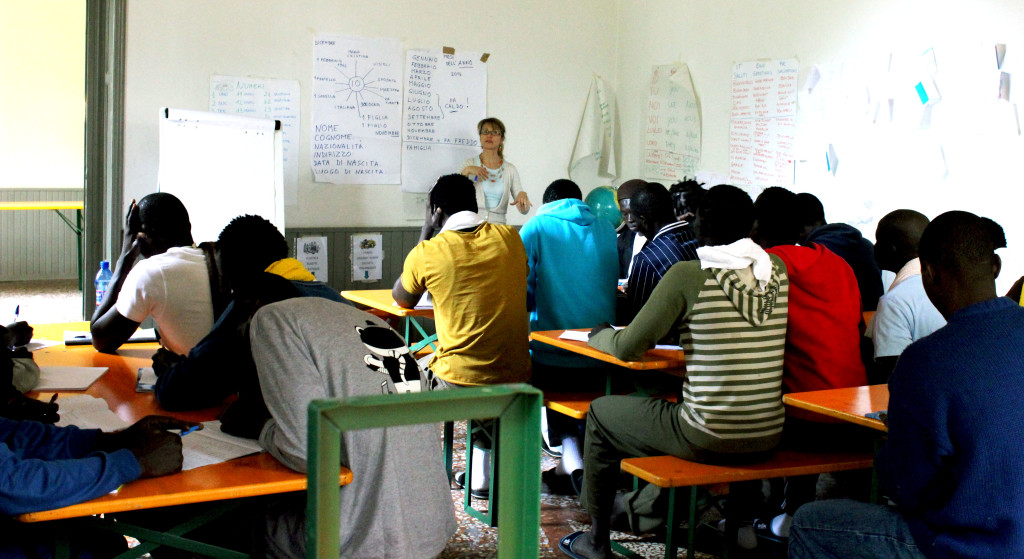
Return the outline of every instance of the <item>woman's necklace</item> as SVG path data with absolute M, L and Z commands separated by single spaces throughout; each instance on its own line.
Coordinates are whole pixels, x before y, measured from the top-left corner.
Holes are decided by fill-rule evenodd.
M 498 178 L 503 180 L 503 158 L 498 159 L 498 167 L 493 169 L 487 165 L 483 163 L 483 158 L 481 158 L 481 164 L 488 169 L 489 181 L 493 183 L 497 182 Z

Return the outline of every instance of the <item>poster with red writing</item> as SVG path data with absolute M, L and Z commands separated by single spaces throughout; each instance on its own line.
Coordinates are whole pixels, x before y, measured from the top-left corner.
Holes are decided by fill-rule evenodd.
M 735 64 L 733 69 L 732 102 L 730 129 L 730 181 L 737 186 L 745 187 L 755 195 L 763 186 L 792 186 L 794 178 L 794 133 L 796 120 L 798 63 L 796 59 L 769 61 L 754 61 Z

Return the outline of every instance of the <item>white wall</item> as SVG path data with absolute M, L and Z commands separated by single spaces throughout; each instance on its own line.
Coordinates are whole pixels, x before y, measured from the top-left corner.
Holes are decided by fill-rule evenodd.
M 762 58 L 798 58 L 801 68 L 800 84 L 813 64 L 836 62 L 868 69 L 886 66 L 890 52 L 905 61 L 914 61 L 926 48 L 935 47 L 943 101 L 936 106 L 931 129 L 921 130 L 907 124 L 869 125 L 849 114 L 849 122 L 830 127 L 825 143 L 809 151 L 809 163 L 798 166 L 796 191 L 812 191 L 823 200 L 829 220 L 852 222 L 873 239 L 876 218 L 900 207 L 914 208 L 931 217 L 948 210 L 963 209 L 995 219 L 1005 228 L 1010 246 L 1001 252 L 1005 270 L 998 283 L 1003 290 L 1024 273 L 1024 232 L 1017 207 L 1024 198 L 1018 162 L 1024 160 L 1024 145 L 1018 135 L 992 130 L 993 123 L 1007 123 L 990 114 L 995 86 L 978 82 L 993 77 L 980 71 L 994 67 L 993 43 L 1002 42 L 1021 59 L 1015 84 L 1024 114 L 1024 4 L 1018 0 L 986 0 L 974 2 L 891 0 L 856 0 L 826 3 L 798 0 L 708 2 L 697 0 L 620 0 L 617 89 L 625 150 L 622 180 L 639 174 L 641 136 L 650 66 L 679 60 L 689 64 L 702 111 L 703 153 L 701 168 L 724 173 L 728 172 L 732 64 Z M 835 178 L 824 171 L 824 151 L 831 141 L 837 145 L 840 164 Z M 942 177 L 939 145 L 945 153 L 949 174 Z
M 450 47 L 491 53 L 488 65 L 488 112 L 507 124 L 506 156 L 517 165 L 531 200 L 538 206 L 544 189 L 553 180 L 564 177 L 592 74 L 614 77 L 616 13 L 611 1 L 548 2 L 544 0 L 505 2 L 390 0 L 359 2 L 349 0 L 247 0 L 189 1 L 131 0 L 128 11 L 126 96 L 125 203 L 155 190 L 158 158 L 157 112 L 160 106 L 208 110 L 211 74 L 296 79 L 302 88 L 299 205 L 286 208 L 287 227 L 404 225 L 398 185 L 353 186 L 314 183 L 309 166 L 310 109 L 309 102 L 314 36 L 318 33 L 401 38 L 405 48 Z M 516 212 L 509 212 L 511 224 L 526 221 Z
M 157 170 L 157 110 L 160 106 L 205 109 L 210 74 L 298 79 L 303 89 L 299 205 L 286 210 L 289 227 L 403 225 L 399 186 L 339 186 L 313 183 L 309 169 L 309 88 L 312 65 L 312 39 L 317 32 L 402 38 L 406 48 L 447 46 L 489 52 L 489 113 L 503 119 L 509 128 L 507 156 L 516 163 L 535 204 L 550 181 L 564 176 L 592 73 L 602 74 L 616 93 L 621 125 L 620 182 L 639 174 L 641 137 L 650 67 L 679 60 L 689 64 L 702 111 L 703 170 L 727 171 L 731 70 L 734 63 L 763 58 L 798 58 L 802 81 L 813 64 L 836 62 L 869 69 L 887 62 L 890 52 L 907 61 L 933 46 L 937 55 L 943 101 L 936 109 L 932 129 L 922 131 L 904 124 L 831 126 L 827 142 L 838 144 L 840 169 L 834 178 L 809 159 L 799 167 L 796 189 L 815 192 L 823 200 L 829 220 L 855 223 L 872 239 L 876 218 L 898 207 L 913 207 L 932 217 L 950 209 L 964 209 L 996 219 L 1006 230 L 1010 247 L 1002 252 L 1004 267 L 1001 289 L 1024 273 L 1024 228 L 1017 216 L 1022 180 L 1015 164 L 1024 159 L 1020 137 L 992 130 L 993 116 L 977 100 L 978 67 L 995 58 L 978 54 L 1003 41 L 1021 60 L 1016 86 L 1024 99 L 1024 4 L 1018 0 L 981 0 L 973 2 L 898 0 L 855 0 L 827 3 L 797 0 L 707 2 L 702 0 L 606 0 L 493 2 L 392 0 L 366 4 L 345 0 L 160 1 L 131 0 L 128 18 L 126 201 L 154 190 Z M 943 177 L 937 157 L 941 145 L 949 171 Z M 513 224 L 525 220 L 511 212 Z

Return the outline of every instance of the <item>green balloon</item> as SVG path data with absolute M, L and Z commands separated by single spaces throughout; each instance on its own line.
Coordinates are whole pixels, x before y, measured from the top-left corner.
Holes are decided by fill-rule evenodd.
M 599 186 L 586 195 L 585 202 L 591 209 L 598 218 L 606 220 L 614 227 L 618 227 L 622 220 L 621 212 L 618 203 L 615 189 L 610 186 Z

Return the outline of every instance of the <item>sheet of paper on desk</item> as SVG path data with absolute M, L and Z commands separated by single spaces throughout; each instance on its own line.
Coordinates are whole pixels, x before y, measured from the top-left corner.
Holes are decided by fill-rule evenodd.
M 78 331 L 64 330 L 64 341 L 65 345 L 86 345 L 92 343 L 91 331 Z M 126 343 L 134 343 L 153 342 L 157 341 L 156 332 L 152 327 L 148 329 L 139 329 L 129 337 Z
M 50 340 L 40 340 L 32 339 L 29 343 L 22 347 L 26 348 L 30 352 L 54 346 L 60 344 L 62 342 Z
M 586 342 L 589 340 L 590 330 L 566 330 L 561 334 L 559 335 L 559 339 L 565 339 L 575 341 Z M 613 329 L 620 330 L 625 327 L 619 326 L 612 326 Z
M 220 427 L 220 420 L 203 422 L 203 429 L 193 432 L 182 438 L 184 458 L 183 470 L 188 470 L 211 464 L 219 463 L 239 457 L 261 452 L 262 450 L 257 441 L 233 436 L 223 433 Z
M 75 395 L 58 398 L 60 421 L 55 425 L 62 426 L 74 425 L 83 428 L 101 429 L 105 432 L 111 432 L 128 427 L 130 423 L 122 419 L 110 410 L 105 400 L 87 395 Z
M 41 391 L 70 390 L 85 390 L 109 369 L 105 367 L 50 366 L 41 366 L 40 371 L 40 380 L 34 390 Z
M 414 307 L 414 309 L 420 310 L 425 309 L 433 309 L 433 303 L 432 298 L 429 292 L 424 292 L 420 299 Z M 397 301 L 391 304 L 396 307 L 399 306 Z
M 574 341 L 587 342 L 589 338 L 590 331 L 565 330 L 562 334 L 559 335 L 559 339 L 565 339 Z

